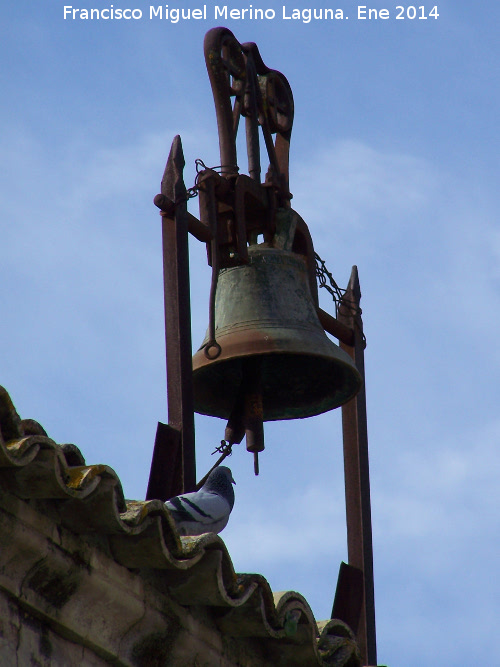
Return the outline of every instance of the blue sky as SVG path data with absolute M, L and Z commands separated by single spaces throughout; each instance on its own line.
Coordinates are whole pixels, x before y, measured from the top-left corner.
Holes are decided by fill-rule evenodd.
M 359 267 L 366 338 L 367 403 L 370 453 L 378 662 L 396 667 L 500 665 L 492 644 L 500 611 L 498 485 L 500 421 L 498 413 L 500 234 L 497 216 L 499 63 L 497 3 L 439 2 L 439 19 L 396 20 L 396 5 L 375 1 L 369 7 L 390 10 L 390 20 L 358 20 L 352 2 L 337 3 L 349 19 L 305 22 L 281 19 L 281 3 L 252 4 L 277 10 L 275 21 L 227 20 L 239 42 L 256 41 L 266 64 L 286 74 L 295 96 L 290 183 L 294 207 L 308 223 L 317 250 L 340 285 L 346 285 L 353 263 Z M 186 185 L 195 181 L 194 159 L 220 164 L 214 106 L 203 57 L 203 35 L 221 20 L 171 22 L 149 19 L 149 4 L 113 5 L 142 9 L 145 18 L 131 21 L 63 20 L 63 2 L 21 2 L 1 5 L 1 70 L 0 291 L 0 381 L 9 391 L 21 416 L 39 420 L 55 441 L 77 443 L 89 463 L 105 463 L 116 469 L 128 498 L 144 498 L 157 420 L 167 421 L 160 220 L 153 203 L 173 136 L 180 133 L 186 154 Z M 229 461 L 237 482 L 235 508 L 223 535 L 237 571 L 263 573 L 274 590 L 297 590 L 305 595 L 318 621 L 330 615 L 339 563 L 347 558 L 340 418 L 336 412 L 305 420 L 268 424 L 260 477 L 254 477 L 251 458 L 241 444 Z M 193 345 L 201 343 L 207 323 L 209 279 L 204 246 L 191 240 Z M 199 477 L 213 464 L 210 454 L 223 436 L 222 420 L 197 418 L 197 462 Z M 331 6 L 320 0 L 315 5 L 284 3 L 288 9 Z M 102 3 L 81 2 L 77 7 L 110 7 Z M 240 151 L 240 168 L 246 172 L 246 156 Z M 197 216 L 197 200 L 189 206 Z

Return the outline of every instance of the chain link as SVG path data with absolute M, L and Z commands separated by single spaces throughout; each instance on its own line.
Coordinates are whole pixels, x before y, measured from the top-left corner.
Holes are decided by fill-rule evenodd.
M 316 275 L 320 287 L 324 287 L 331 294 L 335 304 L 335 310 L 336 318 L 338 315 L 338 309 L 343 298 L 344 302 L 349 304 L 352 309 L 359 315 L 361 315 L 361 309 L 358 304 L 355 304 L 345 299 L 346 290 L 339 287 L 331 274 L 328 270 L 325 263 L 315 251 L 316 269 Z M 366 346 L 366 337 L 362 330 L 361 335 L 363 342 L 365 348 Z M 326 282 L 328 278 L 329 284 Z
M 226 457 L 231 455 L 232 453 L 232 444 L 223 440 L 219 441 L 221 442 L 220 446 L 216 447 L 212 454 L 213 455 L 217 453 L 224 454 Z
M 316 270 L 316 276 L 318 280 L 319 287 L 325 288 L 331 295 L 335 304 L 335 313 L 338 314 L 338 310 L 341 301 L 346 290 L 340 288 L 327 268 L 324 260 L 315 252 Z

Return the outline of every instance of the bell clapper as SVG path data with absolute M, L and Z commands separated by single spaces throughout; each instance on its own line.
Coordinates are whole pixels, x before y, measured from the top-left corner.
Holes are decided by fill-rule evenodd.
M 254 469 L 255 475 L 259 475 L 259 470 L 258 453 L 264 449 L 263 406 L 262 383 L 262 359 L 258 356 L 252 360 L 246 359 L 243 365 L 243 378 L 242 385 L 245 391 L 244 401 L 243 420 L 245 430 L 247 451 L 254 453 Z
M 256 450 L 254 453 L 254 472 L 257 477 L 259 474 L 259 464 L 258 453 Z
M 254 454 L 254 467 L 255 475 L 259 474 L 258 452 L 264 450 L 263 411 L 261 385 L 261 370 L 259 361 L 254 361 L 251 365 L 246 359 L 243 363 L 243 379 L 225 429 L 225 440 L 231 445 L 240 443 L 246 434 L 246 440 L 247 450 Z

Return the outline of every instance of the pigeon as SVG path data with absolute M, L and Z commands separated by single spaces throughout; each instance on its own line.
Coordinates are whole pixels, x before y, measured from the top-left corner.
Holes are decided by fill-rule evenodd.
M 176 496 L 164 502 L 175 522 L 180 535 L 187 536 L 200 535 L 204 533 L 218 533 L 224 529 L 227 523 L 234 504 L 235 497 L 234 490 L 232 486 L 235 482 L 230 469 L 224 466 L 218 466 L 211 472 L 203 486 L 197 491 Z

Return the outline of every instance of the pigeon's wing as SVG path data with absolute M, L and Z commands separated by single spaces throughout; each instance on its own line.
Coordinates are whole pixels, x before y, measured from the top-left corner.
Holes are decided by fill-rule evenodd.
M 186 494 L 175 497 L 165 503 L 174 519 L 177 523 L 194 522 L 206 526 L 208 530 L 212 525 L 217 524 L 228 517 L 231 509 L 228 502 L 218 494 L 199 490 L 201 491 Z
M 185 507 L 181 497 L 175 497 L 165 502 L 165 504 L 169 510 L 175 521 L 179 523 L 187 521 L 191 521 L 195 520 L 193 516 Z

